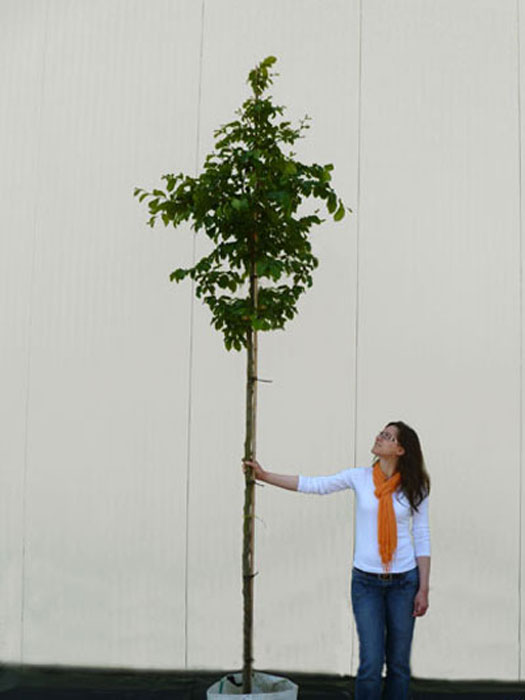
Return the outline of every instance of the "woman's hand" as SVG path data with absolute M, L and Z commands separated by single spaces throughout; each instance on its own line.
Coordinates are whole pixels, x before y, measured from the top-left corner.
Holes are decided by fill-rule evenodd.
M 416 595 L 414 599 L 414 607 L 413 616 L 423 616 L 426 612 L 429 606 L 428 601 L 428 592 L 423 590 L 419 590 Z
M 243 458 L 243 471 L 246 473 L 249 468 L 253 466 L 253 474 L 256 480 L 264 481 L 265 471 L 261 465 L 255 460 L 254 461 L 244 460 Z

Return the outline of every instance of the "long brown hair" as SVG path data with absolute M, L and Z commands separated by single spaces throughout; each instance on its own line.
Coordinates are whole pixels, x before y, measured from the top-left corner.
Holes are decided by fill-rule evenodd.
M 401 475 L 401 488 L 409 501 L 413 512 L 414 510 L 418 511 L 417 507 L 430 492 L 430 477 L 426 470 L 425 463 L 419 439 L 417 433 L 412 428 L 402 421 L 388 422 L 387 426 L 395 426 L 398 430 L 398 443 L 403 447 L 405 451 L 403 455 L 399 456 L 398 461 L 397 468 Z

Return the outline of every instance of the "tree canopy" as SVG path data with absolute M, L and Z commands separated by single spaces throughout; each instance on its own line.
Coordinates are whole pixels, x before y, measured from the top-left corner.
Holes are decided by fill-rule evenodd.
M 285 107 L 273 104 L 271 96 L 264 96 L 275 74 L 270 69 L 277 59 L 270 55 L 249 73 L 248 81 L 253 93 L 235 113 L 239 117 L 214 131 L 215 149 L 206 158 L 199 177 L 171 173 L 161 176 L 166 183 L 165 190 L 155 189 L 151 192 L 136 187 L 134 193 L 141 201 L 149 197 L 150 227 L 160 216 L 164 224 L 176 227 L 188 220 L 195 233 L 202 231 L 216 246 L 191 268 L 177 268 L 170 275 L 170 281 L 180 282 L 188 276 L 196 282 L 195 294 L 211 309 L 213 326 L 223 333 L 225 348 L 239 350 L 246 346 L 249 328 L 262 331 L 284 328 L 286 322 L 296 315 L 298 298 L 312 283 L 312 272 L 319 265 L 307 236 L 310 229 L 326 220 L 319 217 L 319 210 L 300 216 L 296 213 L 303 200 L 313 197 L 324 201 L 328 212 L 336 222 L 345 216 L 345 206 L 331 186 L 332 164 L 306 164 L 294 159 L 295 152 L 284 152 L 297 141 L 309 127 L 307 114 L 296 127 L 282 118 Z M 249 293 L 250 263 L 254 263 L 259 285 L 256 304 Z

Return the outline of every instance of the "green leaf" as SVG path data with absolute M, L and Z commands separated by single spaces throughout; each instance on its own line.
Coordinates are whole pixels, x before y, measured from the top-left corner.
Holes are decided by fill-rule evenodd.
M 345 214 L 345 210 L 342 202 L 340 200 L 340 204 L 334 216 L 334 221 L 338 221 L 342 219 L 343 218 Z
M 274 64 L 277 60 L 278 59 L 274 56 L 268 56 L 262 63 L 261 65 L 264 67 L 269 67 Z
M 177 178 L 173 177 L 171 177 L 168 179 L 167 190 L 169 192 L 171 192 L 175 186 Z
M 327 182 L 331 180 L 331 176 L 329 167 L 325 166 L 322 172 L 321 176 L 321 180 L 323 183 Z
M 331 193 L 328 198 L 327 204 L 327 208 L 329 213 L 333 213 L 336 209 L 337 205 L 337 198 L 335 194 Z
M 170 274 L 170 281 L 174 281 L 178 282 L 184 279 L 187 274 L 189 274 L 190 270 L 186 270 L 181 268 L 179 268 L 175 270 Z
M 240 199 L 236 198 L 232 198 L 231 203 L 232 207 L 236 210 L 239 211 L 244 209 L 244 210 L 248 209 L 248 201 L 244 198 Z

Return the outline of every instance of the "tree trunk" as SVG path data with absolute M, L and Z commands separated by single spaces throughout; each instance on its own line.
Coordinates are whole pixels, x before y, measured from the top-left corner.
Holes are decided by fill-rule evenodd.
M 243 585 L 244 619 L 243 680 L 243 693 L 251 694 L 251 685 L 253 654 L 253 619 L 254 597 L 253 593 L 254 565 L 255 500 L 255 481 L 252 469 L 246 470 L 243 530 Z M 247 356 L 246 404 L 246 427 L 244 457 L 248 460 L 256 460 L 256 419 L 257 397 L 257 331 L 252 328 L 248 331 Z M 253 255 L 250 273 L 250 292 L 253 310 L 257 310 L 257 296 L 258 288 L 254 257 Z M 256 243 L 253 239 L 252 246 Z

